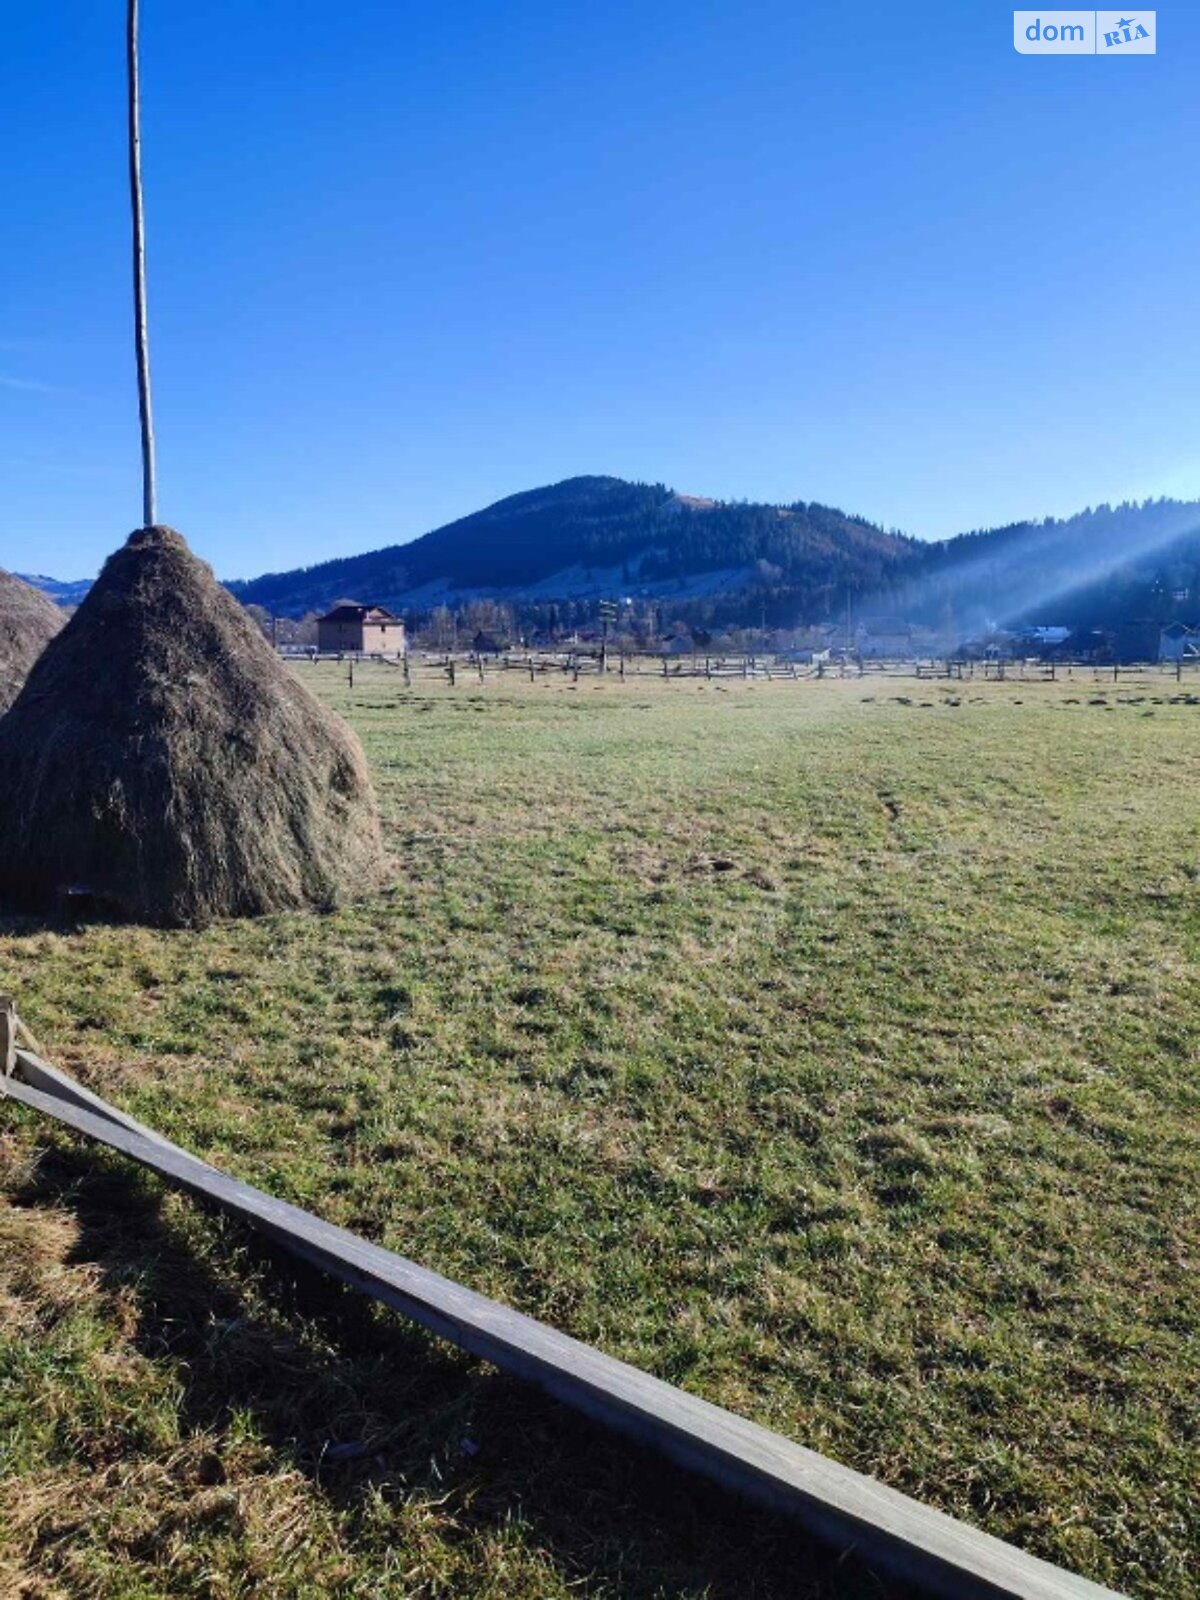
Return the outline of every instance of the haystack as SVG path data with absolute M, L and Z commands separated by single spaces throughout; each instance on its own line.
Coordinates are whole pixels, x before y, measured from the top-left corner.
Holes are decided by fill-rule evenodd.
M 0 570 L 0 713 L 5 712 L 17 696 L 32 666 L 48 643 L 62 627 L 65 620 L 64 613 L 45 594 L 6 572 Z
M 363 753 L 355 735 L 296 681 L 236 602 L 173 529 L 152 527 L 137 531 L 109 561 L 78 611 L 41 657 L 0 727 L 0 895 L 43 904 L 68 889 L 82 887 L 122 916 L 158 924 L 202 925 L 216 918 L 308 907 L 328 908 L 379 883 L 384 863 L 377 809 Z

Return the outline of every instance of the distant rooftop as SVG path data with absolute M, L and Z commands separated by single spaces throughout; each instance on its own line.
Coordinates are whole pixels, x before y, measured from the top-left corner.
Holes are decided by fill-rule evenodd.
M 336 606 L 318 620 L 325 622 L 377 622 L 384 623 L 398 620 L 393 613 L 381 606 L 346 603 Z

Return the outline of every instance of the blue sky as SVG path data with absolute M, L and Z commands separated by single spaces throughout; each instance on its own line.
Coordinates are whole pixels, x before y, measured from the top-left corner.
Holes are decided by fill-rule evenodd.
M 149 267 L 162 518 L 180 527 L 223 576 L 245 576 L 406 539 L 511 492 L 587 471 L 639 477 L 722 498 L 822 500 L 925 536 L 1157 493 L 1200 496 L 1200 208 L 1196 204 L 1200 7 L 1158 10 L 1159 55 L 1131 60 L 1020 56 L 1012 48 L 1012 9 L 993 4 L 522 3 L 421 6 L 383 0 L 142 0 Z M 87 576 L 140 519 L 135 393 L 130 350 L 121 0 L 7 1 L 0 73 L 5 195 L 0 240 L 0 566 Z

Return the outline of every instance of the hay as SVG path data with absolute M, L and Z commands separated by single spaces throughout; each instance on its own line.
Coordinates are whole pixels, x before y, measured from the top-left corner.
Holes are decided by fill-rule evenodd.
M 5 712 L 16 698 L 31 668 L 45 647 L 64 625 L 66 615 L 45 594 L 6 572 L 0 570 L 0 713 Z
M 119 914 L 151 923 L 196 926 L 220 917 L 333 906 L 380 883 L 385 866 L 377 810 L 363 753 L 355 735 L 296 681 L 236 602 L 172 529 L 155 527 L 137 531 L 109 561 L 76 614 L 41 657 L 0 728 L 0 892 L 18 901 L 46 903 L 70 886 L 84 886 Z

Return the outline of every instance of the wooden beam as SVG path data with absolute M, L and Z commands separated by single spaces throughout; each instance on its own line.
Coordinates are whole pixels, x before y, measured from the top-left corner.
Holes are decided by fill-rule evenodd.
M 32 1050 L 19 1046 L 15 1050 L 15 1067 L 20 1076 L 9 1086 L 18 1090 L 25 1085 L 57 1100 L 101 1117 L 160 1145 L 176 1150 L 180 1149 L 151 1129 L 113 1107 L 65 1073 L 54 1067 Z M 18 1021 L 18 1028 L 25 1034 L 24 1025 Z
M 793 1515 L 814 1534 L 886 1572 L 950 1600 L 1114 1600 L 1112 1591 L 1042 1561 L 884 1485 L 652 1376 L 222 1173 L 116 1111 L 29 1052 L 20 1051 L 17 1071 L 38 1078 L 39 1088 L 12 1076 L 2 1089 L 21 1103 L 99 1142 L 259 1228 L 303 1259 L 400 1312 L 436 1334 L 717 1482 Z

